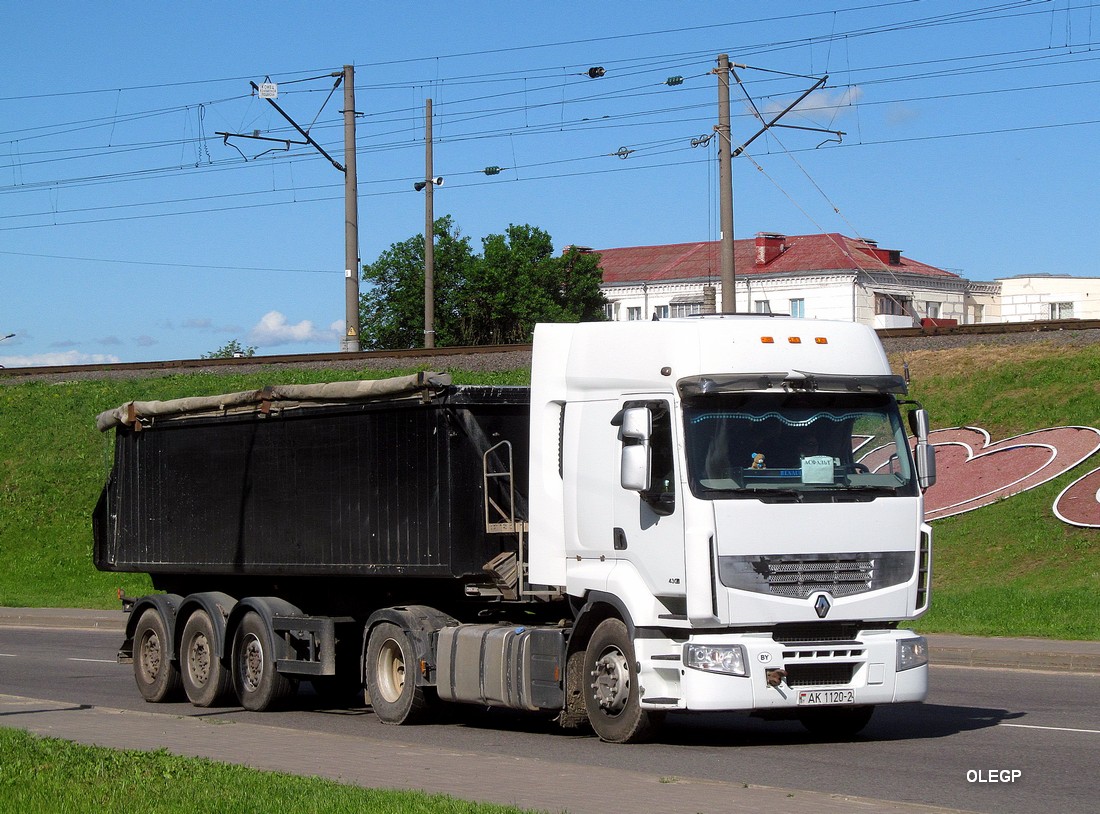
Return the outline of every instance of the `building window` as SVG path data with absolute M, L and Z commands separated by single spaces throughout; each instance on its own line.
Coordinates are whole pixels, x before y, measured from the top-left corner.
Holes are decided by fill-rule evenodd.
M 761 314 L 770 314 L 771 312 L 770 302 L 767 300 L 754 300 L 754 312 Z
M 1074 315 L 1073 302 L 1053 302 L 1049 304 L 1049 318 L 1052 320 L 1073 319 Z
M 667 319 L 669 316 L 669 305 L 656 305 L 653 310 L 653 316 L 657 319 Z
M 672 303 L 670 306 L 670 316 L 674 318 L 698 315 L 702 313 L 702 302 L 689 302 L 687 303 Z
M 973 308 L 974 319 L 974 323 L 982 323 L 984 318 L 984 305 L 979 304 L 975 304 Z
M 912 300 L 908 297 L 893 295 L 882 293 L 875 293 L 875 313 L 883 315 L 894 315 L 903 316 L 912 314 Z
M 637 321 L 642 319 L 642 309 L 640 306 L 632 307 L 627 307 L 627 320 L 632 321 Z
M 805 302 L 804 298 L 789 299 L 789 312 L 792 317 L 803 318 L 805 317 Z
M 931 301 L 927 301 L 925 304 L 926 312 L 926 316 L 931 319 L 938 319 L 940 316 L 940 303 Z
M 604 303 L 603 310 L 605 319 L 612 322 L 615 318 L 617 304 L 613 302 Z

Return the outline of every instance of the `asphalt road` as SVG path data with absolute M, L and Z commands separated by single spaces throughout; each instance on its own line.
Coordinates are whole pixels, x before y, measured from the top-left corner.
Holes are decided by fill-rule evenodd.
M 994 814 L 1097 811 L 1100 801 L 1100 704 L 1100 675 L 949 667 L 932 667 L 932 690 L 926 704 L 879 709 L 865 732 L 852 742 L 824 743 L 810 738 L 797 723 L 768 723 L 737 716 L 670 718 L 658 743 L 626 747 L 603 744 L 591 736 L 564 733 L 538 717 L 457 707 L 439 724 L 415 727 L 390 727 L 380 724 L 368 708 L 328 711 L 304 688 L 291 711 L 252 714 L 234 706 L 204 711 L 185 704 L 148 705 L 138 696 L 129 666 L 114 663 L 120 634 L 100 631 L 0 628 L 0 694 L 157 714 L 222 719 L 296 730 L 307 750 L 311 732 L 365 738 L 395 750 L 431 746 L 571 766 L 597 766 L 646 773 L 663 778 L 696 778 L 923 804 Z

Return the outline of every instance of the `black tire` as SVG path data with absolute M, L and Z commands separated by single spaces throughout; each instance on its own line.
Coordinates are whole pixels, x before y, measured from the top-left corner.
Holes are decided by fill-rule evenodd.
M 399 725 L 415 723 L 424 719 L 428 711 L 430 700 L 427 688 L 417 685 L 415 671 L 416 659 L 415 650 L 409 636 L 399 627 L 390 623 L 380 623 L 372 629 L 368 642 L 364 665 L 366 690 L 375 713 L 383 723 Z
M 179 649 L 180 671 L 184 690 L 191 703 L 198 707 L 210 707 L 224 702 L 230 694 L 232 685 L 230 672 L 218 657 L 213 626 L 207 612 L 197 609 L 188 619 L 184 628 Z
M 279 673 L 276 668 L 276 653 L 273 634 L 258 613 L 250 610 L 242 619 L 235 632 L 232 649 L 232 675 L 233 687 L 241 706 L 252 711 L 264 711 L 278 704 L 295 693 L 297 689 L 297 681 Z
M 646 710 L 640 707 L 640 694 L 634 650 L 625 624 L 618 619 L 612 618 L 599 623 L 589 642 L 584 656 L 585 706 L 590 724 L 601 740 L 614 743 L 638 743 L 651 739 L 663 721 L 664 713 Z
M 817 737 L 833 739 L 846 739 L 855 736 L 870 722 L 875 706 L 858 706 L 856 707 L 835 707 L 806 710 L 798 714 L 799 720 L 808 731 Z
M 148 608 L 142 614 L 135 628 L 133 640 L 133 663 L 135 680 L 141 695 L 149 703 L 159 703 L 178 699 L 181 695 L 182 685 L 179 667 L 168 658 L 170 640 L 167 631 L 167 626 L 160 612 L 154 608 Z

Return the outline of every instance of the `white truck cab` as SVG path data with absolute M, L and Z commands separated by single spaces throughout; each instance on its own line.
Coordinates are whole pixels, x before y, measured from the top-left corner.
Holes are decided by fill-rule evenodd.
M 925 640 L 898 624 L 919 617 L 929 606 L 931 531 L 923 521 L 922 490 L 934 481 L 934 459 L 926 443 L 927 417 L 919 408 L 911 413 L 918 446 L 914 457 L 898 405 L 906 383 L 891 372 L 880 341 L 866 325 L 789 318 L 720 315 L 658 322 L 538 325 L 531 377 L 530 583 L 559 586 L 578 603 L 605 602 L 614 606 L 629 633 L 635 664 L 617 656 L 590 671 L 611 673 L 604 708 L 620 715 L 629 701 L 622 686 L 636 680 L 641 712 L 740 710 L 781 717 L 798 717 L 811 728 L 858 731 L 878 704 L 924 700 L 928 686 Z

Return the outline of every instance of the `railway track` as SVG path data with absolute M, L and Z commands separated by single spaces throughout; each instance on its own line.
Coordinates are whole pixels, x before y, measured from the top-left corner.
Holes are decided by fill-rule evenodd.
M 456 357 L 529 356 L 532 348 L 531 344 L 407 349 L 373 351 L 278 355 L 209 359 L 192 359 L 106 364 L 0 368 L 0 380 L 25 380 L 48 376 L 71 375 L 87 378 L 100 374 L 109 375 L 123 374 L 137 376 L 222 368 L 298 366 L 359 368 L 366 367 L 404 367 L 418 364 L 431 359 L 440 359 L 439 367 L 453 366 Z M 1041 335 L 1056 332 L 1097 332 L 1095 341 L 1100 341 L 1100 320 L 1058 320 L 1020 323 L 989 323 L 969 325 L 882 329 L 876 331 L 889 349 L 893 340 L 919 340 L 923 338 L 946 337 L 979 341 L 1024 334 Z

